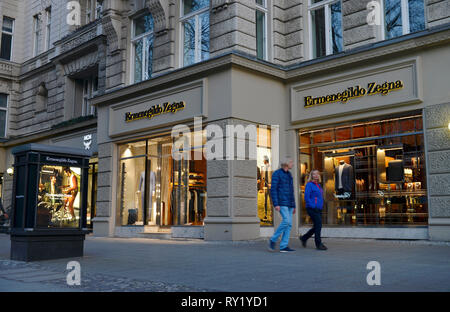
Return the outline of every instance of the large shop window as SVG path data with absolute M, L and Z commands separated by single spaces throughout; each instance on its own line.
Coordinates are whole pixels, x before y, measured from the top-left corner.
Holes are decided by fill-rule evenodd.
M 2 31 L 0 47 L 0 59 L 11 60 L 12 54 L 13 39 L 14 23 L 14 19 L 4 16 L 3 18 L 2 27 Z
M 271 137 L 272 133 L 271 129 L 265 126 L 258 126 L 257 131 L 257 200 L 258 218 L 259 216 L 261 226 L 273 226 L 273 207 L 270 195 L 271 180 L 273 171 L 272 164 L 272 141 Z
M 151 78 L 153 71 L 152 61 L 153 59 L 154 33 L 153 35 L 154 25 L 154 21 L 151 14 L 147 14 L 139 17 L 133 20 L 133 29 L 132 42 L 134 57 L 134 69 L 133 71 L 134 75 L 133 82 L 137 83 Z
M 425 17 L 424 0 L 384 0 L 384 17 L 385 35 L 386 39 L 392 38 L 410 33 L 417 32 L 425 29 Z
M 206 216 L 206 160 L 203 155 L 203 151 L 206 140 L 204 133 L 199 134 L 202 138 L 200 146 L 193 146 L 182 151 L 190 155 L 190 159 L 175 160 L 172 156 L 173 139 L 169 136 L 128 143 L 119 146 L 120 159 L 119 166 L 117 225 L 154 225 L 162 227 L 176 225 L 203 225 L 203 221 Z M 195 142 L 192 138 L 191 142 Z
M 46 228 L 78 228 L 80 220 L 81 213 L 80 209 L 81 205 L 81 169 L 76 167 L 67 167 L 46 165 L 41 167 L 39 182 L 38 202 L 36 222 L 37 227 Z
M 426 225 L 428 220 L 427 191 L 422 121 L 422 115 L 411 116 L 346 125 L 337 127 L 300 133 L 300 167 L 302 201 L 301 220 L 303 224 L 310 224 L 311 220 L 305 211 L 304 192 L 308 174 L 313 169 L 317 169 L 322 173 L 324 194 L 323 224 L 335 225 L 361 226 L 370 225 Z
M 309 9 L 310 48 L 310 52 L 311 58 L 316 58 L 337 53 L 343 51 L 343 34 L 341 1 L 329 0 L 310 0 Z
M 210 0 L 184 0 L 182 3 L 182 11 L 181 18 L 183 45 L 183 66 L 187 66 L 207 59 L 209 58 L 210 43 L 209 4 Z

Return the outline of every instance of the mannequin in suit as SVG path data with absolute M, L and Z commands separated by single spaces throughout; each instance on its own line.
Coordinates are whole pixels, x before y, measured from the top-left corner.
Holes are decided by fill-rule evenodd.
M 335 190 L 338 195 L 342 194 L 345 192 L 352 192 L 354 186 L 353 171 L 353 167 L 345 162 L 344 160 L 340 160 L 339 164 L 335 169 Z
M 152 214 L 151 215 L 152 210 L 152 199 L 153 193 L 155 190 L 156 179 L 155 178 L 155 173 L 152 171 L 150 171 L 149 181 L 148 194 L 148 204 L 149 202 L 148 209 L 148 216 L 151 220 Z M 142 211 L 144 211 L 145 207 L 145 171 L 142 171 L 140 177 L 139 186 L 139 190 L 141 194 L 141 203 Z

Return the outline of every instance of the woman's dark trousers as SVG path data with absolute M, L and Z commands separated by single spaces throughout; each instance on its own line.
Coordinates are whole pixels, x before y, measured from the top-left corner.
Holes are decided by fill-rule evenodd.
M 306 241 L 308 239 L 313 235 L 315 236 L 315 243 L 316 247 L 318 247 L 322 244 L 321 239 L 322 217 L 322 210 L 318 209 L 313 209 L 307 208 L 307 212 L 308 214 L 311 218 L 313 222 L 313 228 L 310 229 L 306 234 L 302 236 L 302 240 Z

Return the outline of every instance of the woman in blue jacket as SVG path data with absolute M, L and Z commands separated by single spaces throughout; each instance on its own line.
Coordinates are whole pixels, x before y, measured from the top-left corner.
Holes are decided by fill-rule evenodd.
M 311 218 L 313 222 L 313 227 L 305 235 L 298 237 L 302 243 L 303 247 L 306 247 L 306 243 L 309 238 L 313 235 L 315 236 L 315 245 L 318 250 L 326 250 L 327 248 L 321 241 L 322 215 L 322 210 L 324 202 L 323 197 L 323 192 L 322 188 L 319 183 L 321 183 L 321 179 L 320 174 L 318 170 L 312 170 L 309 175 L 307 183 L 305 189 L 304 197 L 306 205 L 306 209 L 308 214 Z

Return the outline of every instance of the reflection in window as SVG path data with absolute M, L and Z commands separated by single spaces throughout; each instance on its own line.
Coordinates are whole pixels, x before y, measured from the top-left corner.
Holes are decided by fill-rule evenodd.
M 420 31 L 425 29 L 425 23 L 424 0 L 384 0 L 385 28 L 386 39 L 397 37 L 406 34 Z
M 133 22 L 133 36 L 132 41 L 134 56 L 134 83 L 140 82 L 151 78 L 153 70 L 152 63 L 153 53 L 154 37 L 153 32 L 154 26 L 154 22 L 151 14 L 147 14 L 136 18 Z
M 37 227 L 49 228 L 76 228 L 80 226 L 81 210 L 80 212 L 81 202 L 80 186 L 81 178 L 81 168 L 73 167 L 51 166 L 46 165 L 41 168 L 39 183 L 38 198 L 38 203 L 36 221 Z
M 272 164 L 271 134 L 271 129 L 265 126 L 259 126 L 257 129 L 257 198 L 257 208 L 261 226 L 273 226 L 273 208 L 270 196 L 271 179 L 273 171 Z
M 210 42 L 209 37 L 210 33 L 209 14 L 209 1 L 193 1 L 195 0 L 188 1 L 184 1 L 184 16 L 181 18 L 183 34 L 183 65 L 186 66 L 205 60 L 209 58 Z

